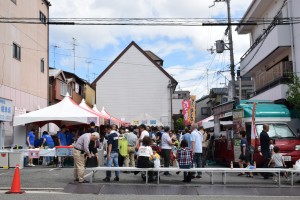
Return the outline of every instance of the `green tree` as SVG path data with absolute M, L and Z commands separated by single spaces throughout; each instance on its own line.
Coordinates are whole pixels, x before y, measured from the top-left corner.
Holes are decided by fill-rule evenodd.
M 300 79 L 297 75 L 293 75 L 291 78 L 292 81 L 289 83 L 288 84 L 289 87 L 287 93 L 287 99 L 290 104 L 292 104 L 292 105 L 299 115 L 300 113 Z
M 183 130 L 185 127 L 184 123 L 183 118 L 179 118 L 175 121 L 174 128 L 176 130 Z

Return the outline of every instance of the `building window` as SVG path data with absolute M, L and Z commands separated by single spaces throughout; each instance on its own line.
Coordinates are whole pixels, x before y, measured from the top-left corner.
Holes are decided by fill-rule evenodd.
M 72 92 L 71 87 L 69 87 L 66 83 L 62 82 L 60 82 L 60 95 L 62 96 L 66 96 L 67 92 L 68 92 L 70 96 L 72 96 Z
M 45 58 L 41 59 L 40 64 L 40 69 L 43 74 L 44 72 L 44 59 Z
M 46 24 L 46 17 L 40 10 L 39 17 L 40 21 L 44 24 Z
M 16 3 L 16 1 L 18 0 L 11 0 L 15 5 Z
M 201 110 L 201 115 L 208 115 L 209 114 L 208 111 L 208 107 L 202 107 Z
M 21 59 L 21 47 L 15 43 L 13 43 L 13 58 L 14 58 L 20 61 Z

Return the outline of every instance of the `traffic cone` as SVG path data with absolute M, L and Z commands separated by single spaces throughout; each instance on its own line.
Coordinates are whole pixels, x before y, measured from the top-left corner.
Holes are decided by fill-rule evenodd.
M 21 186 L 20 175 L 20 171 L 18 163 L 16 166 L 14 175 L 12 184 L 11 189 L 10 191 L 6 192 L 6 194 L 21 194 L 26 192 L 22 191 L 21 190 Z

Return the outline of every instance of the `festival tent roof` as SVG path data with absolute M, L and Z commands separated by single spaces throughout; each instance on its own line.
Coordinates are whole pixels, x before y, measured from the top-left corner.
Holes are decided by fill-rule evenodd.
M 97 104 L 94 104 L 92 109 L 96 112 L 99 113 L 101 113 L 98 109 L 96 105 Z
M 107 112 L 104 107 L 101 108 L 103 109 L 99 112 L 106 116 L 109 116 L 112 121 L 116 123 L 122 124 L 126 124 L 127 123 L 119 119 L 114 117 L 108 113 Z
M 30 123 L 34 123 L 40 126 L 40 127 L 50 122 L 54 123 L 59 126 L 63 124 L 67 125 L 86 124 L 90 124 L 90 122 L 94 121 L 96 125 L 99 125 L 99 116 L 91 112 L 80 107 L 72 100 L 68 94 L 63 100 L 56 104 L 34 111 L 18 116 L 14 117 L 13 125 L 15 126 L 22 125 Z
M 196 123 L 200 126 L 203 126 L 204 129 L 211 128 L 215 127 L 214 126 L 214 116 L 212 115 Z
M 150 115 L 151 114 L 146 113 L 142 113 L 144 114 L 141 114 L 133 118 L 131 123 L 134 125 L 138 125 L 143 124 L 151 126 L 161 126 L 164 124 L 158 120 Z
M 81 104 L 80 102 L 79 106 L 86 110 L 91 112 L 97 115 L 101 118 L 108 119 L 110 119 L 110 117 L 105 115 L 100 112 L 97 112 L 93 109 L 89 107 L 86 103 L 84 99 L 82 99 Z
M 213 128 L 214 128 L 214 117 L 212 114 L 211 116 L 204 119 L 198 122 L 197 122 L 199 126 L 203 126 L 204 129 Z M 220 124 L 225 126 L 230 125 L 232 125 L 232 121 L 220 121 Z
M 108 113 L 106 111 L 103 106 L 101 111 L 98 110 L 96 105 L 94 103 L 93 109 L 94 111 L 101 114 L 107 118 L 105 119 L 109 119 L 114 122 L 120 124 L 127 124 L 127 123 L 123 121 L 112 116 Z
M 202 125 L 203 122 L 207 122 L 212 121 L 213 123 L 214 119 L 214 116 L 212 115 L 204 119 L 199 121 L 198 123 L 197 121 L 198 125 Z

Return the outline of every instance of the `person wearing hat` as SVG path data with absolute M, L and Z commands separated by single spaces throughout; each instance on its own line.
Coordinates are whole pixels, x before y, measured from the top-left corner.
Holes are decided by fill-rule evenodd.
M 73 154 L 74 162 L 74 176 L 75 180 L 73 181 L 77 181 L 80 183 L 85 183 L 88 182 L 84 180 L 85 157 L 85 155 L 90 158 L 92 157 L 90 152 L 89 149 L 89 145 L 91 141 L 94 141 L 99 139 L 100 137 L 98 132 L 95 132 L 91 133 L 86 133 L 79 137 L 74 146 Z

